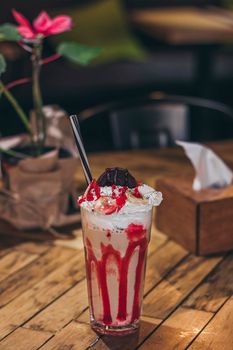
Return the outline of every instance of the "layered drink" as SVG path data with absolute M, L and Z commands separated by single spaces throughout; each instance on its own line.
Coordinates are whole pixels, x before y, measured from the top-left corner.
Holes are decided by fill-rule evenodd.
M 78 200 L 81 207 L 81 212 L 86 264 L 87 281 L 91 323 L 93 328 L 100 333 L 118 335 L 128 334 L 135 331 L 138 327 L 142 302 L 146 263 L 147 249 L 150 238 L 151 223 L 153 206 L 159 205 L 162 199 L 161 193 L 146 185 L 137 182 L 127 169 L 113 168 L 106 170 L 97 181 L 93 180 L 85 192 Z

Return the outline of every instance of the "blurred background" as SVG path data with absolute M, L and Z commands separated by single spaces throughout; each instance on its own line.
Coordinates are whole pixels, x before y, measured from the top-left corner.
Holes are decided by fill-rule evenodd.
M 32 21 L 44 8 L 52 16 L 63 13 L 72 16 L 75 25 L 73 31 L 48 38 L 43 55 L 48 56 L 52 54 L 56 45 L 62 40 L 71 40 L 103 48 L 102 54 L 89 67 L 78 67 L 64 60 L 59 60 L 43 67 L 41 81 L 44 104 L 49 105 L 53 104 L 58 105 L 70 114 L 80 114 L 83 119 L 81 126 L 84 139 L 88 151 L 96 151 L 150 147 L 160 147 L 172 145 L 177 137 L 184 140 L 203 141 L 228 139 L 233 137 L 233 120 L 228 114 L 215 110 L 214 102 L 223 103 L 233 108 L 233 11 L 233 0 L 210 1 L 202 0 L 82 0 L 46 0 L 36 1 L 8 0 L 0 3 L 0 23 L 10 22 L 14 23 L 10 9 L 15 8 Z M 30 67 L 28 55 L 14 43 L 0 43 L 0 50 L 7 59 L 8 68 L 3 78 L 5 83 L 30 75 Z M 0 102 L 0 130 L 1 136 L 13 135 L 24 131 L 15 113 L 3 97 Z M 27 111 L 31 109 L 31 90 L 29 85 L 23 85 L 14 88 L 13 92 Z M 211 100 L 208 104 L 212 109 L 193 106 L 193 100 L 183 100 L 182 96 L 191 96 Z M 166 98 L 161 102 L 162 93 L 166 93 Z

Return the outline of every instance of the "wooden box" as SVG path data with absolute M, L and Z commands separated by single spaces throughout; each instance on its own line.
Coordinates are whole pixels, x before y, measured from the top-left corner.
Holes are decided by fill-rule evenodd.
M 225 252 L 233 249 L 233 185 L 227 187 L 223 189 L 209 189 L 196 192 L 192 190 L 192 179 L 171 178 L 157 180 L 156 189 L 162 192 L 164 199 L 160 206 L 157 208 L 156 219 L 157 228 L 179 243 L 191 252 L 197 255 L 204 255 Z

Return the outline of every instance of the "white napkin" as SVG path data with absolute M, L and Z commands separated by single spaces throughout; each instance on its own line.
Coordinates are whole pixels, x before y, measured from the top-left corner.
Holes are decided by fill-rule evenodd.
M 209 148 L 198 143 L 193 143 L 180 141 L 176 141 L 176 144 L 184 148 L 186 154 L 190 160 L 195 170 L 196 174 L 193 183 L 192 188 L 197 191 L 202 189 L 209 188 L 221 188 L 231 184 L 233 178 L 233 174 L 230 168 Z

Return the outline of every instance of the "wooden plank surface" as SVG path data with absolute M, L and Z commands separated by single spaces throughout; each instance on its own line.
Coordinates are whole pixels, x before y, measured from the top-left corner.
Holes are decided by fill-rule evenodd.
M 233 293 L 233 256 L 231 253 L 223 260 L 211 274 L 190 296 L 185 303 L 186 306 L 197 310 L 201 310 L 216 313 L 225 302 Z
M 55 333 L 57 331 L 61 329 L 66 325 L 73 319 L 77 318 L 88 306 L 87 293 L 86 284 L 86 280 L 84 279 L 76 285 L 70 290 L 55 301 L 25 324 L 25 327 L 30 328 L 36 330 L 40 330 L 47 331 Z
M 144 302 L 144 314 L 147 316 L 159 318 L 164 319 L 181 303 L 198 284 L 202 282 L 202 281 L 211 270 L 220 262 L 222 258 L 217 257 L 207 259 L 193 256 L 189 256 L 166 277 L 145 297 Z
M 28 264 L 25 268 L 10 276 L 4 280 L 0 284 L 0 307 L 8 303 L 23 292 L 30 289 L 34 285 L 40 281 L 56 269 L 58 265 L 58 260 L 60 265 L 61 265 L 73 256 L 75 256 L 75 251 L 69 250 L 63 248 L 53 247 L 44 255 L 40 257 L 36 260 L 34 264 Z
M 85 276 L 84 265 L 81 260 L 78 256 L 72 258 L 67 262 L 61 265 L 46 277 L 5 306 L 0 309 L 0 318 L 5 322 L 0 324 L 0 339 L 4 337 L 13 330 L 25 322 L 35 314 L 41 310 L 66 291 L 72 286 Z
M 39 256 L 35 254 L 31 254 L 15 250 L 12 250 L 7 254 L 3 256 L 0 260 L 0 281 L 4 279 L 25 266 L 31 262 Z
M 20 327 L 14 332 L 6 338 L 0 342 L 0 350 L 22 350 L 31 349 L 29 350 L 37 349 L 41 346 L 49 339 L 53 336 L 52 334 L 45 332 L 30 330 Z
M 53 338 L 45 345 L 40 350 L 50 350 L 67 349 L 78 350 L 83 349 L 87 349 L 90 345 L 95 343 L 98 339 L 97 335 L 94 331 L 90 330 L 89 326 L 83 323 L 72 322 L 67 326 L 57 333 L 57 335 Z
M 0 350 L 69 350 L 85 350 L 89 349 L 102 350 L 145 350 L 149 349 L 174 350 L 192 349 L 233 350 L 232 328 L 233 320 L 233 254 L 222 255 L 210 257 L 195 257 L 153 227 L 148 256 L 143 313 L 140 330 L 135 334 L 120 338 L 104 336 L 99 337 L 90 329 L 81 230 L 76 230 L 74 239 L 52 240 L 44 234 L 38 238 L 26 232 L 15 236 L 13 231 L 8 236 L 4 227 L 0 240 Z M 153 186 L 157 177 L 174 175 L 182 170 L 191 176 L 192 170 L 180 149 L 128 152 L 109 154 L 90 155 L 90 161 L 95 177 L 106 167 L 114 165 L 127 166 L 137 178 Z M 233 166 L 233 142 L 213 146 L 229 165 Z M 81 169 L 76 179 L 82 179 Z
M 151 335 L 143 344 L 140 348 L 146 350 L 156 349 L 157 348 L 163 350 L 178 350 L 185 349 L 191 342 L 198 333 L 206 324 L 213 315 L 210 313 L 183 308 L 178 308 L 158 329 L 158 330 Z
M 192 350 L 206 349 L 217 350 L 221 349 L 222 350 L 232 350 L 233 346 L 233 297 L 231 297 L 225 304 L 222 308 L 211 321 L 208 325 L 197 338 L 194 342 L 189 349 Z
M 180 246 L 174 242 L 170 241 L 166 243 L 152 255 L 148 256 L 147 266 L 147 270 L 144 290 L 147 294 L 167 273 L 173 269 L 175 265 L 179 263 L 184 257 L 188 255 L 188 252 Z

